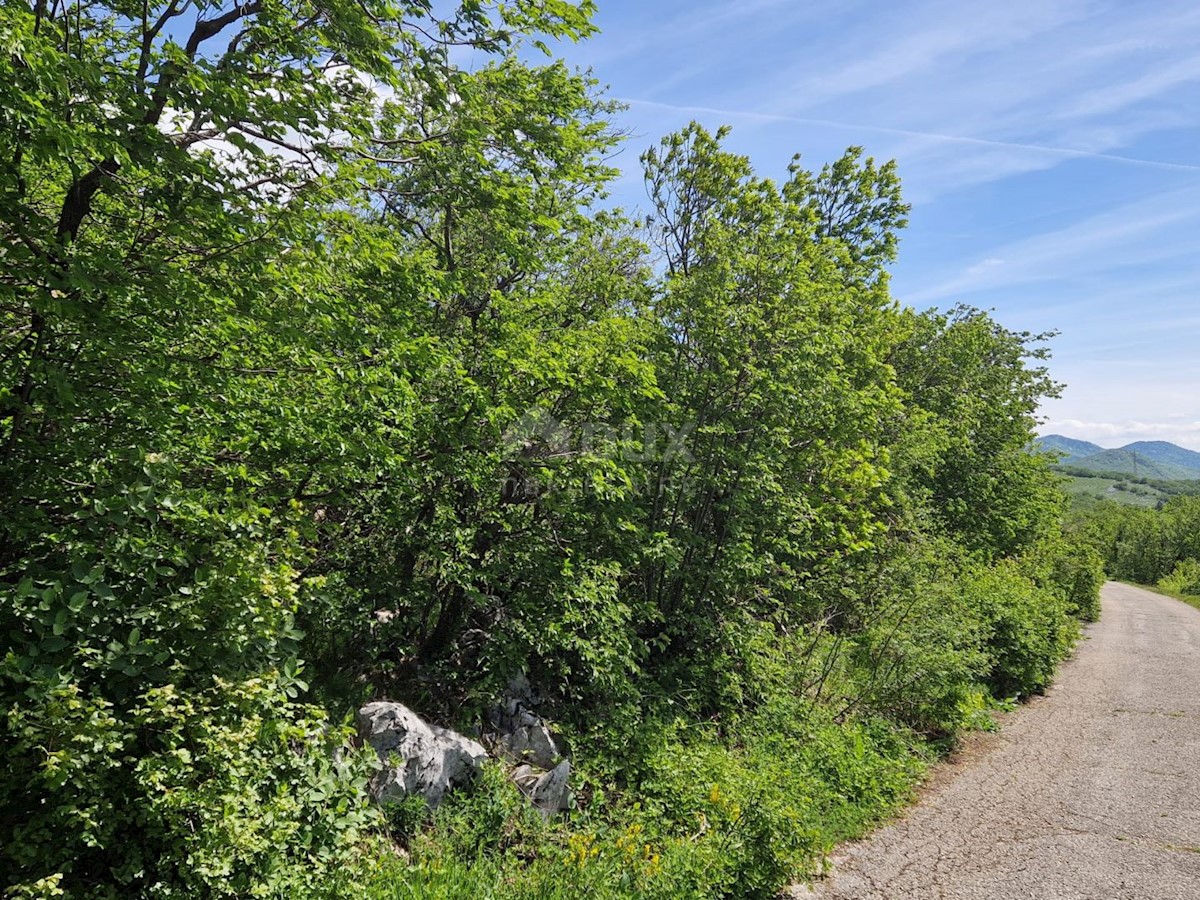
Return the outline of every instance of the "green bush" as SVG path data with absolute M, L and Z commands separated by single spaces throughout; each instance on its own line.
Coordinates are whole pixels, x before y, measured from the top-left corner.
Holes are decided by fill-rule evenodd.
M 982 711 L 987 707 L 986 692 L 981 687 L 989 668 L 989 655 L 985 645 L 989 632 L 983 617 L 950 574 L 942 574 L 897 595 L 888 613 L 866 630 L 858 649 L 854 695 L 861 695 L 868 707 L 929 737 L 949 736 L 985 721 Z
M 1028 696 L 1042 692 L 1050 682 L 1058 664 L 1069 650 L 1078 631 L 1067 601 L 1053 591 L 1039 587 L 1023 574 L 1016 563 L 1006 562 L 966 576 L 962 581 L 962 589 L 981 612 L 988 635 L 986 647 L 990 660 L 986 680 L 995 697 Z
M 1055 557 L 1054 579 L 1067 600 L 1069 611 L 1083 622 L 1094 622 L 1100 620 L 1100 591 L 1105 579 L 1103 558 L 1095 548 L 1083 540 L 1075 537 Z
M 186 485 L 175 466 L 154 454 L 132 462 L 111 459 L 93 466 L 87 497 L 66 493 L 50 511 L 60 524 L 0 576 L 0 621 L 9 639 L 0 665 L 0 885 L 28 894 L 39 881 L 74 897 L 254 897 L 308 890 L 315 884 L 332 896 L 342 889 L 360 832 L 378 820 L 363 798 L 366 762 L 341 752 L 349 734 L 330 724 L 326 711 L 296 702 L 307 686 L 301 681 L 293 619 L 297 605 L 319 582 L 299 577 L 294 510 L 280 513 Z
M 277 679 L 255 678 L 232 682 L 215 679 L 208 690 L 188 692 L 169 684 L 146 692 L 125 712 L 74 684 L 44 685 L 35 700 L 10 709 L 5 727 L 12 741 L 4 754 L 10 773 L 17 758 L 28 760 L 20 790 L 7 783 L 4 797 L 6 813 L 20 818 L 8 824 L 5 844 L 10 890 L 28 895 L 33 885 L 50 878 L 73 896 L 178 898 L 213 897 L 341 896 L 352 887 L 356 844 L 377 818 L 363 798 L 367 764 L 356 755 L 339 753 L 348 737 L 344 729 L 331 728 L 320 711 L 293 704 Z
M 1104 559 L 1087 535 L 1076 531 L 1065 534 L 1062 538 L 1047 541 L 1037 547 L 1023 559 L 1024 568 L 1039 586 L 1053 591 L 1066 600 L 1070 614 L 1085 622 L 1096 622 L 1100 616 L 1100 589 L 1105 580 Z
M 1187 596 L 1200 596 L 1200 561 L 1193 559 L 1185 559 L 1178 563 L 1170 574 L 1159 581 L 1158 586 L 1170 592 Z

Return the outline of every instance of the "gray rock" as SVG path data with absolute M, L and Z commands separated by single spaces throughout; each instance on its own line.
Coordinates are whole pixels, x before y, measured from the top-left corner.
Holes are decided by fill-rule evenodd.
M 510 779 L 524 794 L 529 794 L 541 776 L 541 774 L 534 771 L 533 767 L 527 764 L 516 767 L 510 774 Z
M 498 744 L 504 756 L 513 763 L 529 763 L 543 769 L 550 769 L 555 766 L 561 754 L 547 726 L 536 717 L 530 716 L 532 723 L 520 725 L 510 733 L 501 735 Z
M 569 781 L 571 768 L 569 760 L 564 760 L 551 770 L 542 775 L 533 785 L 530 796 L 535 805 L 545 813 L 550 814 L 570 809 L 571 793 L 569 787 Z
M 373 801 L 384 804 L 411 794 L 422 795 L 432 808 L 438 805 L 446 792 L 470 782 L 477 774 L 487 756 L 485 749 L 478 743 L 451 730 L 428 724 L 406 707 L 397 703 L 382 701 L 368 704 L 358 711 L 358 729 L 363 740 L 375 749 L 383 765 L 371 780 L 369 788 Z
M 541 769 L 551 769 L 563 755 L 544 720 L 531 710 L 539 699 L 525 675 L 521 673 L 510 680 L 502 700 L 488 712 L 488 719 L 491 726 L 495 750 L 504 758 L 514 764 L 529 763 Z
M 537 705 L 538 698 L 523 671 L 510 680 L 500 701 L 488 711 L 488 720 L 496 732 L 501 735 L 510 733 L 523 724 L 532 724 L 540 720 L 529 711 Z

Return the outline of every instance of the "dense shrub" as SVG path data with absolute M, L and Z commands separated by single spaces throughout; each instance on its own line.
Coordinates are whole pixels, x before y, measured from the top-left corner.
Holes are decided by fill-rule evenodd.
M 1039 587 L 1014 564 L 1009 563 L 966 575 L 959 584 L 970 602 L 980 610 L 988 636 L 985 645 L 990 664 L 985 680 L 997 697 L 1027 696 L 1042 692 L 1049 683 L 1059 662 L 1069 649 L 1077 633 L 1077 623 L 1071 616 L 1067 601 L 1052 591 Z
M 1083 622 L 1096 622 L 1100 616 L 1100 590 L 1105 578 L 1103 558 L 1096 548 L 1079 536 L 1074 536 L 1066 545 L 1056 549 L 1052 562 L 1052 583 L 1067 600 L 1069 611 Z
M 581 808 L 567 821 L 546 819 L 536 812 L 497 768 L 489 768 L 473 793 L 453 795 L 434 813 L 431 824 L 407 841 L 408 864 L 386 865 L 372 880 L 368 897 L 523 898 L 754 898 L 774 896 L 780 884 L 819 866 L 821 854 L 837 841 L 857 834 L 907 797 L 924 763 L 918 746 L 885 722 L 848 725 L 836 723 L 827 711 L 795 697 L 779 700 L 796 715 L 785 734 L 778 731 L 778 720 L 745 719 L 736 733 L 683 721 L 651 724 L 648 739 L 657 745 L 638 765 L 644 776 L 633 794 L 605 794 L 603 772 L 584 773 L 585 795 Z
M 1179 562 L 1170 574 L 1161 579 L 1158 583 L 1159 586 L 1171 592 L 1194 597 L 1200 597 L 1200 561 L 1193 559 L 1187 559 Z
M 331 727 L 321 711 L 294 705 L 283 686 L 265 677 L 234 682 L 215 679 L 210 689 L 186 691 L 169 684 L 144 692 L 124 711 L 71 683 L 29 686 L 36 699 L 11 709 L 7 718 L 5 808 L 8 879 L 19 896 L 28 896 L 38 882 L 51 883 L 70 893 L 98 897 L 214 897 L 340 896 L 353 886 L 358 844 L 377 817 L 364 801 L 365 764 L 354 756 L 335 755 L 348 737 L 343 729 Z M 23 777 L 19 792 L 10 779 Z
M 1181 560 L 1200 558 L 1200 497 L 1180 496 L 1169 500 L 1159 509 L 1137 508 L 1114 503 L 1101 503 L 1079 516 L 1073 526 L 1076 532 L 1096 549 L 1103 558 L 1106 573 L 1113 578 L 1144 584 L 1155 584 L 1170 574 Z
M 985 643 L 990 633 L 981 609 L 962 588 L 956 574 L 931 572 L 929 579 L 905 592 L 897 591 L 893 608 L 864 634 L 858 647 L 859 659 L 853 671 L 854 690 L 865 707 L 930 737 L 952 736 L 962 729 L 982 724 L 991 699 L 983 685 L 989 670 L 989 655 Z

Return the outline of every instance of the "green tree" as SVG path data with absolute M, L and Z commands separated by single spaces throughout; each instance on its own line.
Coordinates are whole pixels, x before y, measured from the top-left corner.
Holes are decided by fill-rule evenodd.
M 902 482 L 918 505 L 928 510 L 939 528 L 986 559 L 1016 555 L 1059 531 L 1065 502 L 1045 458 L 1027 451 L 1035 435 L 1037 408 L 1045 398 L 1057 396 L 1060 386 L 1050 378 L 1044 363 L 1049 353 L 1044 344 L 1050 336 L 1009 331 L 983 312 L 961 306 L 949 312 L 904 313 L 906 335 L 891 358 L 899 383 L 909 397 L 904 421 L 898 427 L 895 458 Z
M 401 256 L 370 227 L 373 187 L 403 163 L 377 160 L 380 143 L 396 136 L 396 116 L 379 111 L 383 94 L 422 98 L 414 117 L 432 118 L 453 103 L 452 49 L 511 55 L 528 35 L 576 37 L 589 32 L 589 7 L 560 2 L 468 3 L 432 12 L 425 4 L 169 3 L 7 4 L 0 15 L 5 71 L 0 93 L 0 249 L 6 261 L 0 284 L 0 627 L 5 637 L 0 683 L 5 738 L 0 756 L 0 877 L 6 886 L 48 884 L 86 896 L 279 895 L 345 871 L 363 823 L 360 766 L 330 762 L 345 733 L 294 699 L 303 690 L 296 611 L 328 602 L 340 583 L 318 564 L 361 498 L 408 471 L 422 399 L 413 384 L 454 369 L 443 350 L 409 329 L 444 283 L 437 267 L 419 254 Z M 553 80 L 554 68 L 527 78 L 524 89 Z M 520 144 L 514 125 L 495 145 Z M 438 133 L 422 143 L 449 145 L 454 137 Z
M 697 124 L 667 138 L 642 159 L 652 210 L 645 231 L 600 205 L 617 136 L 594 80 L 527 51 L 591 32 L 589 2 L 105 3 L 67 7 L 37 1 L 0 10 L 5 70 L 0 95 L 0 446 L 0 889 L 18 896 L 360 896 L 379 821 L 360 791 L 369 763 L 348 749 L 342 718 L 363 696 L 393 695 L 444 721 L 474 722 L 512 673 L 528 672 L 571 743 L 587 814 L 570 823 L 543 822 L 500 775 L 414 838 L 403 884 L 452 879 L 517 893 L 560 881 L 563 847 L 588 849 L 599 833 L 626 833 L 608 852 L 582 855 L 593 881 L 620 891 L 766 896 L 816 849 L 894 804 L 911 782 L 913 731 L 944 736 L 977 718 L 991 693 L 1038 691 L 1064 651 L 1095 574 L 1087 559 L 1065 565 L 1056 486 L 1042 459 L 1026 453 L 1039 400 L 1053 392 L 1037 337 L 1009 332 L 978 310 L 918 314 L 897 309 L 886 279 L 907 214 L 894 163 L 877 164 L 856 147 L 815 175 L 794 162 L 782 185 L 766 179 Z M 1117 548 L 1143 538 L 1170 555 L 1195 551 L 1193 515 L 1181 505 L 1146 536 L 1122 520 L 1100 530 Z M 642 825 L 669 852 L 661 870 L 647 843 L 630 857 Z
M 784 193 L 809 212 L 814 223 L 813 238 L 831 242 L 854 269 L 869 279 L 886 279 L 885 265 L 896 260 L 899 233 L 907 224 L 910 205 L 903 202 L 897 165 L 894 160 L 879 166 L 870 156 L 863 160 L 864 148 L 855 146 L 833 163 L 825 165 L 815 177 L 802 168 L 797 157 L 789 168 L 791 176 Z
M 649 469 L 641 590 L 661 620 L 657 640 L 675 648 L 685 671 L 710 654 L 723 624 L 747 615 L 798 624 L 818 611 L 805 587 L 813 575 L 870 546 L 880 531 L 887 475 L 879 425 L 899 410 L 886 362 L 892 303 L 878 282 L 846 278 L 842 264 L 846 250 L 839 240 L 817 241 L 809 194 L 754 177 L 747 160 L 722 150 L 723 131 L 713 136 L 695 123 L 644 155 L 646 178 L 655 207 L 652 225 L 665 257 L 666 274 L 657 291 L 653 312 L 662 329 L 653 356 L 665 397 L 659 413 L 687 435 L 679 453 L 658 461 Z M 796 170 L 792 183 L 810 179 Z

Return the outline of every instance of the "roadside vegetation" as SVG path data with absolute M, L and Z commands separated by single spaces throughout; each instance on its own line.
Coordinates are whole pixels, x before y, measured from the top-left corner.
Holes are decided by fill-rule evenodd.
M 887 275 L 907 213 L 896 171 L 853 148 L 831 165 L 769 181 L 698 124 L 666 137 L 643 157 L 649 215 L 628 216 L 601 204 L 618 136 L 598 85 L 537 51 L 544 41 L 586 38 L 592 9 L 557 0 L 474 3 L 168 3 L 6 4 L 0 12 L 0 257 L 0 893 L 11 898 L 337 898 L 768 897 L 907 799 L 925 764 L 962 729 L 985 726 L 994 704 L 1040 692 L 1097 606 L 1103 526 L 1064 533 L 1065 498 L 1046 458 L 1028 453 L 1039 402 L 1058 390 L 1045 368 L 1045 337 L 1011 331 L 978 309 L 913 312 L 890 298 Z M 531 808 L 498 766 L 438 808 L 368 806 L 362 786 L 373 768 L 347 726 L 360 703 L 384 696 L 467 732 L 519 672 L 535 684 L 574 764 L 575 809 L 549 820 Z
M 1195 605 L 1200 605 L 1200 496 L 1177 496 L 1155 509 L 1137 509 L 1111 503 L 1101 504 L 1076 516 L 1070 528 L 1102 554 L 1108 577 L 1153 587 Z

